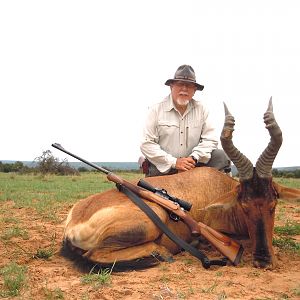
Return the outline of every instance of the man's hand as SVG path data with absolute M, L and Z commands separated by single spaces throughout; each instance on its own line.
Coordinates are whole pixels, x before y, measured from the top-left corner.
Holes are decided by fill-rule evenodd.
M 195 168 L 195 162 L 192 157 L 184 157 L 182 158 L 177 158 L 176 164 L 175 168 L 179 171 L 185 171 L 190 170 L 194 168 Z

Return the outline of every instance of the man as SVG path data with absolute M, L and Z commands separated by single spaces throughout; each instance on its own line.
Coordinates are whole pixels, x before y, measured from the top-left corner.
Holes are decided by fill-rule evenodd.
M 218 140 L 207 108 L 199 101 L 192 99 L 197 90 L 203 91 L 204 86 L 197 83 L 195 73 L 192 67 L 188 65 L 182 65 L 177 70 L 173 79 L 166 80 L 165 84 L 170 87 L 172 93 L 161 102 L 151 107 L 148 115 L 143 133 L 142 142 L 140 147 L 141 151 L 146 158 L 148 165 L 146 172 L 146 176 L 156 176 L 172 174 L 182 171 L 190 170 L 196 167 L 205 165 L 216 168 L 219 170 L 230 170 L 230 161 L 223 150 L 217 149 Z

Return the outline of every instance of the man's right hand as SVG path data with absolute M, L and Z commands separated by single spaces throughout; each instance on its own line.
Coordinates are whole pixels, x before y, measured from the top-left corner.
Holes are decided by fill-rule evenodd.
M 195 168 L 195 162 L 192 157 L 185 157 L 181 158 L 177 158 L 175 168 L 179 171 L 185 171 L 190 170 L 194 168 Z

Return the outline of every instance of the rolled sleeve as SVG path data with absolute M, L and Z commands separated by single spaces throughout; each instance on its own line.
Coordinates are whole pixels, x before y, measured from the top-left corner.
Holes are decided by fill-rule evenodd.
M 157 112 L 157 108 L 153 106 L 150 110 L 146 119 L 146 123 L 143 131 L 141 144 L 140 149 L 143 154 L 149 161 L 155 165 L 160 172 L 164 173 L 168 171 L 173 167 L 175 167 L 177 158 L 163 150 L 159 144 L 159 138 L 157 124 L 157 119 L 158 117 Z

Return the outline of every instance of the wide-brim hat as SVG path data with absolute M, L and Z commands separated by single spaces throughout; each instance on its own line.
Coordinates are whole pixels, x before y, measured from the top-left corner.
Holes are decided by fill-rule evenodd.
M 182 81 L 191 83 L 195 84 L 197 90 L 198 90 L 202 91 L 204 88 L 204 86 L 199 84 L 196 82 L 196 78 L 194 70 L 191 66 L 187 65 L 181 65 L 176 71 L 173 79 L 168 79 L 165 83 L 165 85 L 169 86 L 174 82 L 178 81 Z

